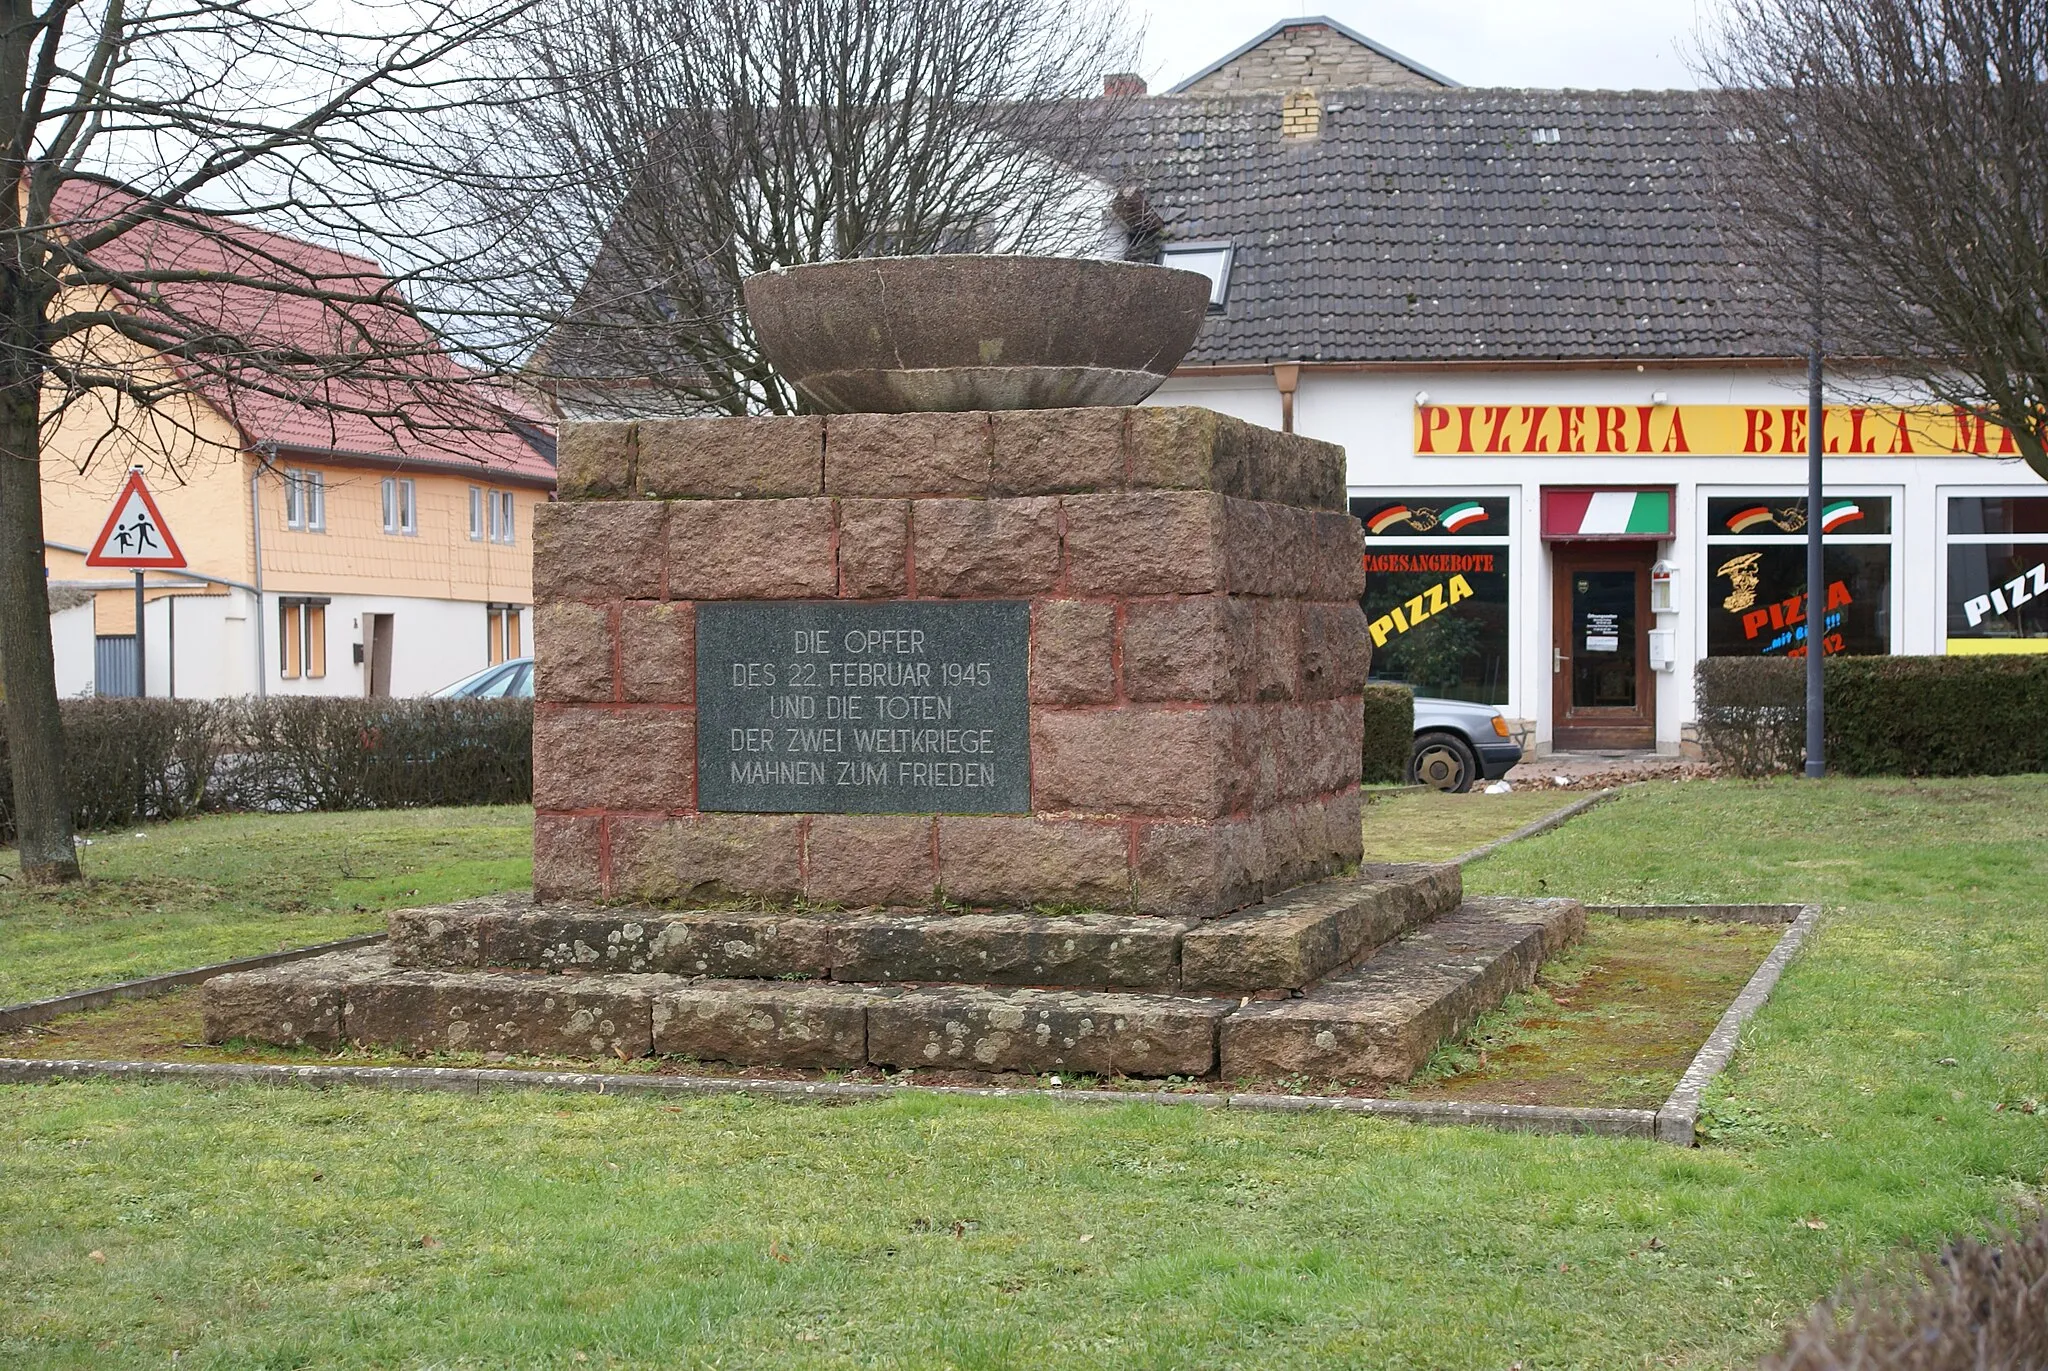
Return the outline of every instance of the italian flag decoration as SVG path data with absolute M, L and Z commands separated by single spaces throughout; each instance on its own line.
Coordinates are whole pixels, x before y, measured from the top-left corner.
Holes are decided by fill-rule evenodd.
M 1669 491 L 1548 491 L 1543 491 L 1543 534 L 1550 538 L 1639 536 L 1644 537 L 1670 537 L 1672 530 L 1671 497 Z
M 1843 525 L 1863 518 L 1863 512 L 1857 504 L 1849 499 L 1823 503 L 1821 528 L 1823 532 L 1833 532 Z

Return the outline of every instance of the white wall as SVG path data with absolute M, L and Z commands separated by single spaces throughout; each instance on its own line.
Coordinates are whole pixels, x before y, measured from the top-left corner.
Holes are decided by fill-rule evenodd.
M 56 687 L 59 698 L 94 694 L 95 617 L 93 603 L 89 602 L 50 616 L 50 628 L 56 661 Z
M 1682 369 L 1497 371 L 1419 368 L 1399 371 L 1302 371 L 1295 400 L 1295 431 L 1344 446 L 1353 495 L 1405 492 L 1509 494 L 1513 499 L 1511 626 L 1513 661 L 1506 714 L 1534 721 L 1540 747 L 1551 737 L 1551 563 L 1540 533 L 1540 492 L 1545 485 L 1675 485 L 1674 537 L 1658 545 L 1656 556 L 1678 563 L 1678 615 L 1657 615 L 1657 627 L 1675 629 L 1677 666 L 1670 672 L 1655 672 L 1658 746 L 1673 751 L 1694 714 L 1692 667 L 1704 652 L 1708 585 L 1704 499 L 1725 492 L 1804 494 L 1805 457 L 1581 455 L 1475 457 L 1414 455 L 1413 423 L 1418 391 L 1432 404 L 1649 404 L 1659 391 L 1667 404 L 1805 406 L 1804 370 Z M 1832 456 L 1826 460 L 1829 493 L 1889 495 L 1894 501 L 1893 652 L 1925 654 L 1941 650 L 1941 493 L 1972 487 L 1991 493 L 2039 492 L 2044 484 L 2020 462 L 1977 458 Z M 1204 405 L 1277 428 L 1280 402 L 1270 376 L 1173 378 L 1148 403 Z M 1868 403 L 1866 381 L 1854 395 L 1828 395 L 1829 403 Z

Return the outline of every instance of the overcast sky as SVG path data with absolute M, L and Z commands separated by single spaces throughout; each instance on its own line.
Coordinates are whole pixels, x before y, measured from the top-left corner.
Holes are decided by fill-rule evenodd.
M 1703 21 L 1717 12 L 1716 0 L 1308 0 L 1307 4 L 1265 0 L 1128 0 L 1135 17 L 1146 25 L 1144 72 L 1155 93 L 1202 69 L 1282 19 L 1325 14 L 1385 46 L 1464 85 L 1557 88 L 1677 88 L 1700 84 L 1687 63 Z

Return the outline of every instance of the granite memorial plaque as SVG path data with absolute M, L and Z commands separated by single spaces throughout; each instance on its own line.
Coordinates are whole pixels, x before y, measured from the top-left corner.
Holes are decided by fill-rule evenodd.
M 883 603 L 727 602 L 700 604 L 696 611 L 697 771 L 700 811 L 871 813 L 1021 813 L 1030 811 L 1027 677 L 1030 610 L 1026 601 L 896 601 Z

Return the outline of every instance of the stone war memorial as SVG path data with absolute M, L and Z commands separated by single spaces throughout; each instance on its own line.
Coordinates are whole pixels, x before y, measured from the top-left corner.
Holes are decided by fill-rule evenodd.
M 1205 314 L 1207 278 L 1146 264 L 1058 259 L 937 257 L 822 263 L 752 278 L 745 303 L 762 344 L 813 414 L 564 424 L 558 499 L 535 518 L 536 660 L 534 892 L 393 913 L 385 944 L 209 980 L 204 989 L 208 1039 L 619 1060 L 654 1055 L 757 1067 L 1251 1079 L 1299 1075 L 1375 1086 L 1401 1080 L 1582 931 L 1584 912 L 1571 900 L 1464 899 L 1456 866 L 1362 866 L 1358 774 L 1369 640 L 1361 611 L 1363 531 L 1347 510 L 1343 450 L 1199 409 L 1139 406 L 1193 342 Z

